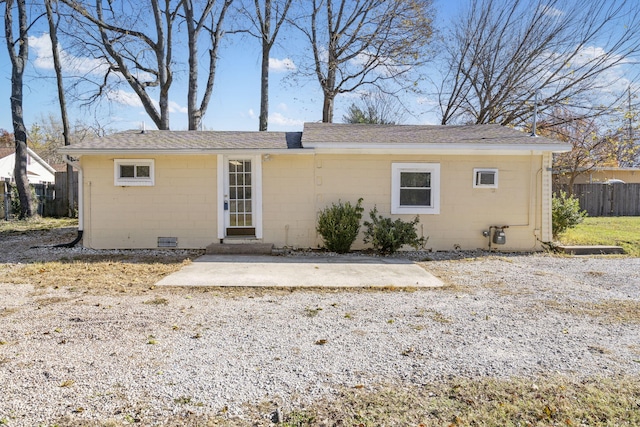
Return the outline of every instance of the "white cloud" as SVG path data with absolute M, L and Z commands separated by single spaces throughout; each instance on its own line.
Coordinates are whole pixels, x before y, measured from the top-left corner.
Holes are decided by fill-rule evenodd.
M 305 121 L 292 119 L 286 117 L 280 113 L 275 112 L 269 115 L 269 123 L 274 125 L 287 126 L 302 126 Z
M 275 72 L 280 72 L 295 71 L 297 68 L 293 61 L 289 58 L 280 59 L 274 58 L 269 58 L 269 70 Z
M 548 16 L 555 17 L 563 16 L 566 13 L 561 10 L 551 6 L 546 5 L 542 5 L 540 10 L 541 10 L 543 14 Z
M 108 100 L 126 106 L 139 108 L 144 106 L 137 94 L 121 89 L 112 91 L 108 92 L 106 96 Z M 188 114 L 188 108 L 182 106 L 176 102 L 172 101 L 169 101 L 168 108 L 169 113 L 179 113 Z M 159 105 L 155 98 L 152 102 L 155 108 L 159 111 Z
M 188 112 L 188 108 L 186 107 L 181 106 L 177 103 L 173 101 L 169 101 L 168 108 L 169 106 L 169 112 L 172 113 L 182 113 L 187 114 Z
M 103 74 L 109 69 L 109 64 L 104 60 L 85 57 L 77 57 L 70 54 L 64 50 L 60 48 L 60 59 L 63 71 L 67 72 L 83 74 Z M 51 42 L 48 32 L 38 37 L 32 36 L 29 37 L 29 44 L 30 48 L 35 54 L 35 58 L 33 62 L 35 67 L 46 70 L 54 70 Z
M 248 111 L 248 114 L 249 118 L 254 119 L 256 117 L 255 114 L 254 110 L 250 108 Z
M 118 90 L 112 91 L 107 94 L 107 99 L 118 103 L 124 105 L 134 107 L 143 107 L 142 103 L 137 94 L 120 89 Z

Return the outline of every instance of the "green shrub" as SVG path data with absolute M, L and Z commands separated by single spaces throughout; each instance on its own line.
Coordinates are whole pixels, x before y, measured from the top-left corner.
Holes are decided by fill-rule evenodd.
M 423 236 L 418 238 L 415 227 L 419 222 L 418 216 L 408 223 L 400 219 L 392 220 L 379 215 L 376 207 L 369 212 L 371 222 L 365 221 L 363 225 L 367 228 L 364 234 L 364 242 L 367 243 L 371 242 L 375 251 L 381 254 L 390 254 L 395 252 L 400 249 L 403 245 L 409 245 L 417 249 L 426 242 Z
M 349 251 L 359 232 L 363 209 L 361 205 L 363 199 L 361 197 L 354 207 L 349 201 L 343 204 L 340 200 L 337 205 L 334 203 L 320 212 L 316 230 L 322 237 L 326 248 L 331 251 L 339 253 L 345 253 Z
M 572 228 L 581 223 L 588 213 L 580 209 L 579 200 L 573 196 L 569 196 L 562 190 L 558 195 L 554 195 L 552 199 L 552 232 L 554 238 L 567 229 Z

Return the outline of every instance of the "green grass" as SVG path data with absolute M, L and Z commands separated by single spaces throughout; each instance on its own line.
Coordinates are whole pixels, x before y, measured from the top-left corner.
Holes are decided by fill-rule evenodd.
M 640 257 L 640 217 L 587 217 L 584 221 L 575 228 L 567 230 L 559 236 L 560 243 L 568 245 L 614 245 L 621 246 L 629 256 Z
M 0 234 L 25 233 L 31 231 L 35 231 L 50 230 L 59 228 L 76 227 L 78 226 L 78 220 L 74 218 L 56 218 L 34 217 L 26 220 L 8 220 L 10 221 L 0 220 Z

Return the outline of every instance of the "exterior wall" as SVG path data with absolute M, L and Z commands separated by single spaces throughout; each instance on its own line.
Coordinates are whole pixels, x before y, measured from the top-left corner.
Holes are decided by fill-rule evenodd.
M 455 156 L 299 154 L 275 154 L 262 162 L 262 197 L 263 241 L 282 247 L 316 248 L 323 244 L 315 230 L 317 213 L 332 203 L 340 200 L 354 202 L 363 197 L 364 219 L 368 219 L 368 213 L 375 205 L 382 216 L 411 220 L 414 215 L 391 215 L 391 164 L 396 162 L 440 164 L 440 213 L 435 215 L 420 214 L 418 233 L 428 238 L 425 249 L 440 250 L 488 248 L 489 240 L 481 234 L 491 226 L 506 226 L 507 245 L 493 246 L 499 250 L 540 250 L 538 239 L 545 241 L 549 234 L 549 201 L 543 202 L 545 197 L 550 197 L 550 177 L 544 166 L 551 156 L 533 155 L 511 156 Z M 201 248 L 218 241 L 217 159 L 215 155 L 155 156 L 155 185 L 151 187 L 114 187 L 113 156 L 86 156 L 81 158 L 84 175 L 85 246 L 97 248 L 156 248 L 158 237 L 177 237 L 179 248 Z M 499 172 L 498 188 L 473 188 L 473 168 L 497 168 Z M 363 249 L 362 234 L 355 243 L 354 249 Z
M 272 155 L 269 160 L 263 162 L 263 241 L 271 243 L 278 247 L 298 247 L 307 248 L 316 246 L 316 209 L 314 201 L 314 157 L 310 155 Z
M 496 247 L 501 250 L 528 250 L 541 249 L 536 238 L 541 237 L 542 217 L 542 190 L 541 186 L 542 156 L 375 156 L 315 155 L 316 212 L 337 200 L 356 202 L 359 197 L 363 197 L 364 219 L 368 219 L 368 211 L 376 205 L 380 214 L 387 217 L 411 220 L 415 215 L 391 215 L 391 163 L 396 162 L 412 162 L 439 163 L 441 168 L 440 183 L 440 215 L 420 215 L 418 232 L 428 238 L 426 249 L 440 250 L 488 248 L 489 239 L 482 235 L 482 230 L 488 230 L 490 226 L 510 226 L 506 230 L 507 244 Z M 497 189 L 473 188 L 473 168 L 497 168 L 499 172 L 499 184 Z M 364 248 L 361 235 L 353 248 Z M 322 244 L 319 236 L 315 245 Z
M 114 186 L 114 156 L 85 156 L 80 159 L 84 174 L 83 184 L 84 196 L 84 246 L 95 248 L 157 248 L 158 237 L 178 237 L 178 248 L 203 248 L 215 241 L 217 214 L 216 183 L 216 156 L 149 156 L 155 160 L 155 186 L 126 187 Z

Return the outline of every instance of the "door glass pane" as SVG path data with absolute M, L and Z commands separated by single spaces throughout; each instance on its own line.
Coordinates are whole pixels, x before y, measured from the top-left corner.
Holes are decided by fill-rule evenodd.
M 251 172 L 251 160 L 229 160 L 229 205 L 230 227 L 252 227 L 252 193 L 251 185 L 252 181 Z

